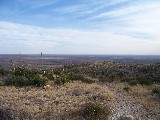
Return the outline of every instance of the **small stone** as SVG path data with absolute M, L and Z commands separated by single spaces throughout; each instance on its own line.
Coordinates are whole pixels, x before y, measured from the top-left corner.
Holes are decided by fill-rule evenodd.
M 78 96 L 83 94 L 84 91 L 81 89 L 75 89 L 72 93 L 72 95 Z

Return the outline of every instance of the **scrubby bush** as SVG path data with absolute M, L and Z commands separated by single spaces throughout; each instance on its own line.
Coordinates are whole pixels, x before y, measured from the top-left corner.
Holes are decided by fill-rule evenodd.
M 108 82 L 108 78 L 104 77 L 99 77 L 99 81 L 102 82 Z
M 3 86 L 4 84 L 1 78 L 0 79 L 0 86 Z
M 14 75 L 10 74 L 9 74 L 5 76 L 2 81 L 4 82 L 4 85 L 14 85 Z
M 24 68 L 18 67 L 19 68 L 15 68 L 15 70 L 14 75 L 17 76 L 24 76 L 25 74 L 26 73 Z
M 160 98 L 160 88 L 155 88 L 152 90 L 152 94 L 157 94 L 158 96 Z M 159 100 L 160 102 L 160 100 L 159 98 Z
M 84 78 L 84 76 L 80 74 L 69 73 L 68 76 L 69 78 L 67 79 L 74 80 L 83 80 Z
M 0 75 L 2 75 L 3 76 L 8 74 L 10 72 L 8 70 L 1 68 L 0 69 Z
M 140 84 L 141 83 L 137 80 L 132 80 L 127 83 L 132 86 Z
M 47 74 L 46 75 L 47 79 L 52 80 L 54 80 L 54 78 L 53 74 L 49 73 Z
M 138 80 L 141 85 L 152 85 L 153 83 L 153 81 L 148 79 L 144 77 L 140 77 Z
M 112 76 L 108 76 L 102 77 L 104 76 L 99 77 L 99 81 L 102 82 L 114 82 L 116 77 L 111 75 Z
M 24 76 L 28 78 L 31 77 L 33 77 L 38 74 L 38 71 L 36 70 L 29 69 L 18 67 L 19 68 L 15 68 L 14 73 L 15 76 Z
M 33 85 L 38 87 L 45 86 L 47 84 L 48 80 L 44 78 L 42 78 L 38 75 L 35 76 L 29 80 L 29 85 Z
M 13 79 L 13 85 L 20 87 L 25 86 L 27 86 L 31 85 L 39 87 L 44 86 L 46 85 L 48 81 L 46 80 L 48 79 L 42 78 L 38 75 L 34 75 L 36 76 L 25 78 L 27 77 L 21 76 L 15 76 Z
M 152 91 L 153 94 L 160 94 L 160 88 L 154 88 Z
M 129 92 L 131 90 L 130 86 L 126 85 L 123 89 L 124 90 L 127 92 Z
M 15 76 L 14 79 L 14 85 L 20 87 L 29 85 L 28 84 L 28 79 L 22 76 Z
M 88 120 L 106 120 L 108 117 L 110 113 L 110 109 L 106 106 L 96 102 L 92 103 L 91 101 L 91 103 L 87 103 L 84 105 L 83 114 L 84 118 Z
M 54 74 L 59 75 L 61 74 L 61 71 L 59 70 L 54 70 Z
M 85 78 L 81 80 L 82 82 L 89 83 L 90 84 L 96 82 L 90 78 Z
M 55 84 L 60 85 L 62 85 L 68 82 L 69 82 L 69 80 L 65 74 L 61 74 L 58 78 L 56 78 L 55 82 L 54 80 Z
M 135 85 L 139 84 L 144 85 L 151 85 L 155 82 L 152 80 L 151 80 L 148 78 L 140 76 L 141 77 L 134 78 L 136 79 L 131 79 L 127 81 L 129 85 Z

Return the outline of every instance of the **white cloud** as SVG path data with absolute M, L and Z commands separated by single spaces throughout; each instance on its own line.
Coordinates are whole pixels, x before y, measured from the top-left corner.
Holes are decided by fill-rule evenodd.
M 156 3 L 158 2 L 152 2 L 142 1 L 136 2 L 138 1 L 134 2 L 132 0 L 129 5 L 125 5 L 121 7 L 117 7 L 107 11 L 101 13 L 90 18 L 90 19 L 103 18 L 108 18 L 121 17 L 125 17 L 130 16 L 134 14 L 142 14 L 148 11 L 149 10 L 156 9 L 154 8 L 159 8 L 160 6 L 159 4 L 160 2 Z
M 1 53 L 6 51 L 3 50 L 8 48 L 8 46 L 14 46 L 14 51 L 9 51 L 14 53 L 20 51 L 24 53 L 39 53 L 42 51 L 49 53 L 66 54 L 64 53 L 73 54 L 159 54 L 160 48 L 160 41 L 156 39 L 151 41 L 149 40 L 134 38 L 127 35 L 119 34 L 114 33 L 114 31 L 107 32 L 103 31 L 96 31 L 86 30 L 86 31 L 75 29 L 50 29 L 38 27 L 27 25 L 12 23 L 1 21 L 0 22 L 0 49 Z
M 104 12 L 94 16 L 88 19 L 87 21 L 95 21 L 95 24 L 97 28 L 102 29 L 102 28 L 107 30 L 108 31 L 113 31 L 120 34 L 126 35 L 137 38 L 142 39 L 140 38 L 147 40 L 160 40 L 160 13 L 159 15 L 160 7 L 160 1 L 154 1 L 149 0 L 145 1 L 134 1 L 129 4 L 130 5 L 125 5 L 122 7 L 118 7 L 109 11 Z
M 89 0 L 85 1 L 82 1 L 79 3 L 71 5 L 60 7 L 53 10 L 54 11 L 65 14 L 66 13 L 74 13 L 74 15 L 81 16 L 87 15 L 90 14 L 94 14 L 94 12 L 96 12 L 107 7 L 121 3 L 129 1 L 132 1 L 130 0 L 109 0 L 111 1 L 105 0 L 99 0 L 101 1 L 95 0 Z

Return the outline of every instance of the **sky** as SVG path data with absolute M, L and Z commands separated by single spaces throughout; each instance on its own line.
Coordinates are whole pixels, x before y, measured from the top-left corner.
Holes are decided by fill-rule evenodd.
M 0 0 L 0 54 L 19 54 L 20 51 L 22 55 L 23 54 L 39 54 L 42 52 L 45 54 L 80 54 L 121 55 L 160 55 L 160 0 Z

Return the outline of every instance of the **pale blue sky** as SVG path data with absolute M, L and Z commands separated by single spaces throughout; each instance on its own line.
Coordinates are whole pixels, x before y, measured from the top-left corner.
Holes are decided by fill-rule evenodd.
M 41 52 L 51 54 L 129 54 L 156 55 L 160 55 L 160 0 L 0 0 L 0 54 L 18 54 L 20 50 L 22 54 L 37 54 Z

